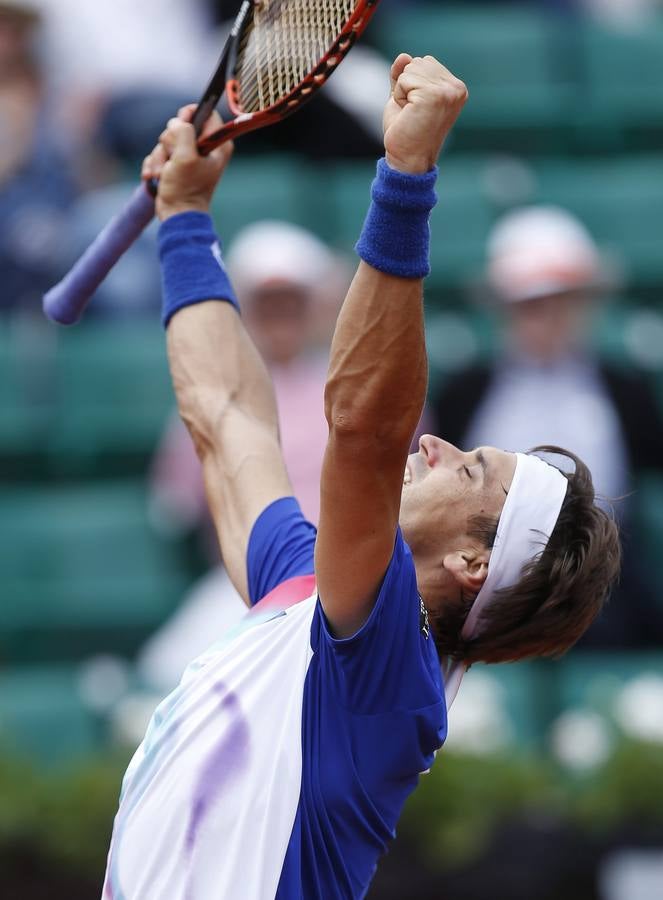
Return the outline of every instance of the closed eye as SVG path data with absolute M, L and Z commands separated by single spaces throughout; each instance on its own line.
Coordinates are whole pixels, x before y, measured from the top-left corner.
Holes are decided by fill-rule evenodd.
M 464 464 L 463 468 L 468 478 L 472 479 L 472 476 L 469 468 L 465 465 Z

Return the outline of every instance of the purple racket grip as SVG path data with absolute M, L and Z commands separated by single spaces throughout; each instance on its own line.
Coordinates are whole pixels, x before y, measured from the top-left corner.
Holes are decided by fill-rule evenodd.
M 65 277 L 44 296 L 43 307 L 46 316 L 53 321 L 65 325 L 75 324 L 80 318 L 88 302 L 106 276 L 121 257 L 137 239 L 155 215 L 155 200 L 145 185 L 141 185 L 134 193 L 126 207 L 109 223 Z

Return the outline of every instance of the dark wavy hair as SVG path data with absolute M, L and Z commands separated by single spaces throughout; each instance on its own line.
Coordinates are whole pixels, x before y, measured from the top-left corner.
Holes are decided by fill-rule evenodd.
M 517 585 L 497 592 L 493 600 L 480 616 L 477 636 L 467 641 L 461 639 L 461 629 L 475 597 L 465 595 L 456 603 L 444 604 L 433 617 L 433 629 L 439 654 L 461 659 L 469 665 L 475 662 L 497 663 L 543 656 L 560 657 L 579 639 L 600 612 L 619 574 L 621 559 L 619 533 L 614 518 L 597 504 L 591 474 L 588 468 L 575 454 L 557 447 L 547 445 L 534 448 L 530 453 L 542 452 L 566 457 L 574 463 L 574 472 L 563 472 L 568 481 L 567 490 L 556 525 L 543 552 L 526 566 Z M 480 516 L 470 520 L 470 534 L 490 548 L 494 543 L 498 522 L 490 517 Z

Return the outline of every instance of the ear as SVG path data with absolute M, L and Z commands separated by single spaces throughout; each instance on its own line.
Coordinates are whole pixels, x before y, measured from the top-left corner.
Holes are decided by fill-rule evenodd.
M 487 576 L 490 553 L 489 549 L 485 548 L 480 551 L 474 550 L 457 550 L 445 555 L 443 562 L 444 569 L 448 571 L 465 592 L 474 595 L 478 594 Z

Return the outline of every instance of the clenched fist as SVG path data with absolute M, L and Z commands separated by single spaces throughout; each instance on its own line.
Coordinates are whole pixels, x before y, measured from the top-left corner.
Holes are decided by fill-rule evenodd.
M 414 57 L 404 53 L 398 56 L 391 69 L 391 94 L 385 108 L 383 120 L 386 160 L 390 167 L 408 173 L 419 174 L 429 171 L 436 163 L 444 141 L 459 115 L 468 97 L 467 87 L 432 56 Z

